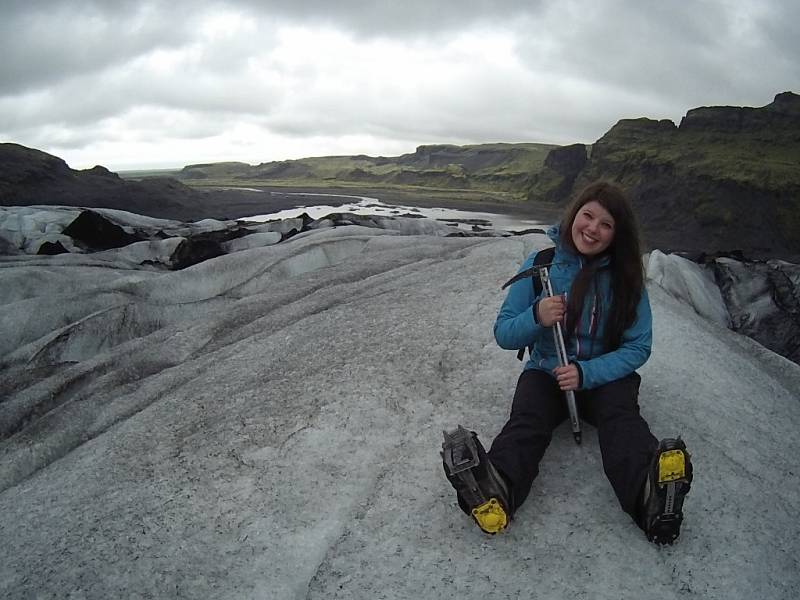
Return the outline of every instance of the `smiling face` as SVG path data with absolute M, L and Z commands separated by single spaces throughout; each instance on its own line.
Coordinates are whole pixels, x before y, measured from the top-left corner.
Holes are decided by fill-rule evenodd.
M 613 241 L 615 232 L 615 221 L 611 214 L 598 201 L 592 200 L 581 206 L 574 219 L 571 229 L 572 240 L 579 253 L 586 256 L 595 256 L 605 251 Z

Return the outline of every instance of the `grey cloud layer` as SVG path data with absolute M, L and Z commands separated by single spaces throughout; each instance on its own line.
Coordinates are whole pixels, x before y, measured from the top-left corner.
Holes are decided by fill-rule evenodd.
M 174 7 L 165 13 L 155 13 L 145 5 L 122 3 L 113 11 L 114 3 L 54 2 L 50 3 L 28 3 L 17 11 L 4 11 L 0 27 L 0 50 L 5 59 L 0 63 L 0 78 L 3 94 L 20 93 L 43 86 L 48 86 L 73 76 L 101 71 L 116 66 L 122 66 L 132 59 L 156 48 L 178 47 L 191 40 L 192 16 Z
M 599 3 L 564 0 L 543 2 L 482 0 L 381 2 L 345 0 L 267 1 L 31 1 L 5 0 L 0 33 L 0 135 L 39 140 L 56 135 L 69 144 L 81 145 L 103 119 L 135 123 L 137 111 L 150 110 L 162 134 L 194 139 L 223 131 L 239 117 L 256 127 L 292 137 L 361 134 L 408 140 L 471 140 L 593 141 L 620 117 L 676 118 L 692 106 L 721 103 L 763 106 L 779 91 L 800 89 L 800 4 L 793 1 L 737 2 L 715 0 L 687 5 L 649 1 L 620 0 Z M 285 24 L 339 31 L 355 45 L 382 42 L 404 48 L 424 47 L 433 59 L 444 54 L 446 45 L 465 31 L 479 36 L 495 34 L 510 42 L 512 66 L 502 73 L 482 65 L 454 80 L 452 90 L 415 77 L 415 73 L 371 73 L 358 80 L 358 63 L 336 65 L 312 60 L 297 64 L 272 60 L 270 52 L 280 44 L 276 32 Z M 250 27 L 235 37 L 201 36 L 205 17 L 221 9 L 242 15 Z M 319 76 L 336 77 L 340 72 L 352 90 L 316 86 Z M 159 52 L 180 62 L 178 70 L 160 71 L 153 57 Z M 141 118 L 138 126 L 154 136 L 159 133 Z
M 773 36 L 775 29 L 797 28 L 798 19 L 788 26 L 785 18 L 793 18 L 798 9 L 788 3 L 745 3 L 709 2 L 692 5 L 692 10 L 676 10 L 672 3 L 639 2 L 602 2 L 588 9 L 573 4 L 557 35 L 549 37 L 545 49 L 534 37 L 522 42 L 520 51 L 532 69 L 553 69 L 598 85 L 662 100 L 663 108 L 678 104 L 690 107 L 704 102 L 734 102 L 740 98 L 756 103 L 761 96 L 765 101 L 781 89 L 772 89 L 776 81 L 783 81 L 787 85 L 797 85 L 800 79 L 796 61 L 792 57 L 800 56 L 800 36 Z M 556 15 L 551 13 L 548 19 L 552 28 L 557 28 L 564 11 L 561 7 Z

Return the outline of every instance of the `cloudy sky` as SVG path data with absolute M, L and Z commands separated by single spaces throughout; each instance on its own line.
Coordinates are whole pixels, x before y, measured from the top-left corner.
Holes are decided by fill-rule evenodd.
M 593 142 L 621 118 L 645 116 L 679 121 L 689 108 L 706 105 L 764 106 L 780 91 L 800 92 L 800 3 L 795 0 L 452 0 L 235 0 L 227 1 L 135 0 L 0 0 L 0 141 L 16 142 L 61 156 L 75 169 L 102 164 L 114 170 L 181 166 L 194 162 L 239 160 L 251 163 L 328 154 L 399 155 L 425 143 L 538 142 L 558 143 Z

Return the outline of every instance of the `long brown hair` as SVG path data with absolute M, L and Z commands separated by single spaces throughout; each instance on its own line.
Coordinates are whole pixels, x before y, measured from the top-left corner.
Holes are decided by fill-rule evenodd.
M 624 190 L 616 184 L 608 181 L 597 181 L 582 189 L 565 213 L 560 226 L 561 242 L 571 251 L 579 253 L 573 242 L 571 232 L 573 223 L 580 209 L 589 201 L 596 201 L 614 217 L 614 236 L 612 242 L 602 255 L 588 258 L 572 285 L 568 302 L 567 322 L 569 336 L 574 333 L 583 310 L 585 299 L 591 285 L 596 290 L 595 274 L 603 256 L 609 257 L 611 302 L 606 323 L 604 337 L 606 352 L 620 347 L 624 331 L 634 323 L 636 311 L 644 286 L 644 274 L 641 256 L 641 244 L 639 228 L 630 200 Z

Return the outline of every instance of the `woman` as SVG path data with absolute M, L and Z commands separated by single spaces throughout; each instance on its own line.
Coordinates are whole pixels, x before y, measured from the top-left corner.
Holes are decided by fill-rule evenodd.
M 459 504 L 488 534 L 501 530 L 528 495 L 553 431 L 568 415 L 564 392 L 574 391 L 580 416 L 597 427 L 604 469 L 622 507 L 654 543 L 671 543 L 679 536 L 683 499 L 690 488 L 693 473 L 689 455 L 681 438 L 657 441 L 640 413 L 637 399 L 640 379 L 636 371 L 650 356 L 652 333 L 651 312 L 643 274 L 638 228 L 631 204 L 621 187 L 603 181 L 591 184 L 579 194 L 558 225 L 548 232 L 556 247 L 549 274 L 554 296 L 536 295 L 529 279 L 524 278 L 512 284 L 497 316 L 494 332 L 497 343 L 504 349 L 530 348 L 530 357 L 518 381 L 508 421 L 493 442 L 487 455 L 474 433 L 446 433 L 443 456 L 446 474 L 458 493 Z M 560 367 L 552 329 L 557 322 L 561 324 L 570 363 Z M 524 262 L 519 272 L 529 270 L 534 264 L 536 252 Z

